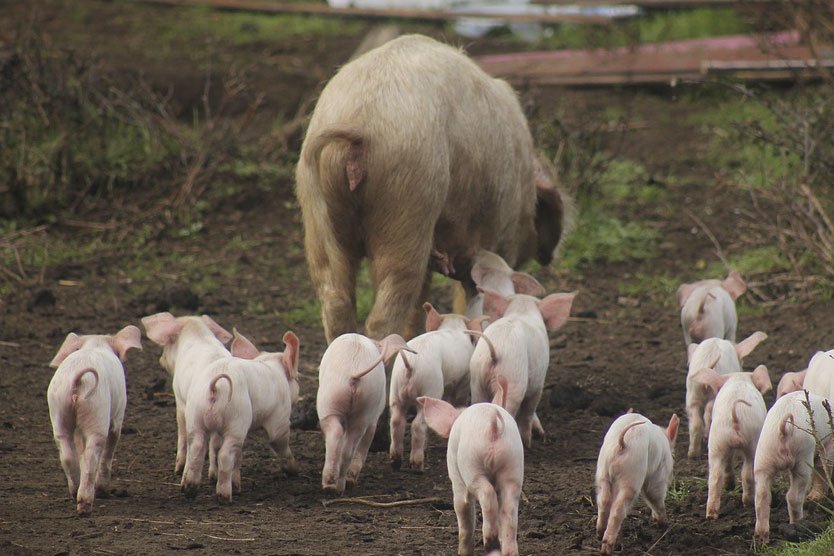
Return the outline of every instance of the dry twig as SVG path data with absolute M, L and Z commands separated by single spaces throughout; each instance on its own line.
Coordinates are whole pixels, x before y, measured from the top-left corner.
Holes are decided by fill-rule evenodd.
M 323 507 L 327 507 L 334 504 L 347 503 L 356 503 L 374 507 L 387 508 L 414 505 L 438 503 L 444 501 L 438 497 L 432 497 L 416 499 L 392 501 L 393 502 L 378 502 L 359 497 L 353 498 L 339 498 L 331 500 L 322 500 Z

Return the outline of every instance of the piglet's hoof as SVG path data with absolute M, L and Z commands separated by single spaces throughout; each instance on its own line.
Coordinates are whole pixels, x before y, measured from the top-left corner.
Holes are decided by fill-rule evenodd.
M 324 494 L 331 495 L 335 496 L 336 495 L 340 494 L 335 483 L 331 484 L 327 484 L 322 486 L 322 490 Z
M 77 504 L 77 512 L 79 516 L 87 516 L 91 515 L 93 506 L 92 502 L 80 501 Z
M 181 490 L 184 495 L 187 499 L 193 499 L 197 497 L 198 491 L 198 485 L 182 485 Z
M 287 475 L 293 477 L 297 476 L 300 471 L 298 464 L 296 462 L 292 462 L 287 464 L 282 467 L 283 472 Z
M 391 468 L 396 471 L 400 470 L 402 466 L 402 458 L 400 457 L 395 457 L 397 458 L 392 458 L 390 461 Z

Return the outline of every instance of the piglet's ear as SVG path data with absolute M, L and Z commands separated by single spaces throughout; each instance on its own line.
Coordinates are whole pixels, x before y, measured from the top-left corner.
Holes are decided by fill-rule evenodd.
M 502 317 L 509 304 L 509 300 L 494 290 L 487 288 L 478 287 L 478 291 L 484 295 L 483 306 L 484 313 L 493 321 L 494 321 Z
M 791 372 L 785 373 L 778 383 L 777 390 L 777 399 L 788 393 L 800 390 L 804 387 L 804 380 L 808 369 L 798 372 Z
M 282 355 L 284 366 L 287 371 L 287 376 L 290 381 L 297 379 L 298 372 L 300 349 L 300 344 L 299 339 L 293 331 L 288 331 L 283 335 L 283 340 L 285 344 L 285 350 Z
M 50 363 L 50 367 L 56 368 L 72 353 L 81 348 L 83 341 L 80 336 L 74 333 L 69 333 L 65 339 L 58 352 Z
M 739 359 L 742 359 L 748 355 L 763 341 L 767 338 L 767 334 L 761 331 L 756 331 L 747 338 L 740 342 L 735 347 Z
M 767 367 L 764 365 L 759 365 L 753 372 L 751 378 L 753 383 L 762 394 L 765 394 L 773 388 Z
M 692 293 L 696 289 L 696 284 L 682 284 L 678 289 L 676 293 L 676 297 L 678 302 L 679 308 L 683 308 L 687 300 Z
M 145 330 L 145 334 L 150 340 L 159 345 L 164 346 L 175 341 L 185 324 L 178 320 L 169 312 L 162 312 L 141 318 L 141 323 Z
M 710 389 L 716 395 L 728 378 L 724 375 L 720 375 L 711 368 L 703 368 L 694 377 L 694 381 Z
M 454 408 L 452 405 L 442 400 L 421 396 L 416 399 L 423 406 L 423 415 L 428 426 L 440 436 L 444 438 L 448 438 L 453 424 L 460 414 L 462 410 Z
M 728 292 L 733 300 L 735 300 L 747 291 L 747 286 L 740 274 L 736 271 L 732 271 L 722 283 L 722 287 Z
M 695 343 L 690 343 L 687 347 L 687 363 L 690 363 L 696 350 L 697 350 L 699 344 Z
M 240 333 L 236 328 L 233 328 L 233 339 L 230 350 L 232 355 L 238 358 L 250 360 L 255 359 L 260 353 L 256 346 L 247 338 Z
M 666 434 L 668 441 L 669 439 L 670 444 L 674 444 L 677 436 L 680 422 L 679 418 L 677 414 L 673 414 L 668 425 L 666 429 Z
M 142 350 L 141 339 L 141 333 L 137 326 L 129 325 L 119 331 L 115 336 L 108 337 L 108 341 L 114 351 L 123 363 L 126 359 L 126 354 L 128 350 L 134 348 Z
M 479 286 L 483 283 L 485 275 L 488 271 L 482 263 L 476 262 L 472 267 L 470 272 L 470 276 L 475 285 Z
M 539 302 L 539 309 L 548 329 L 553 330 L 558 329 L 566 323 L 570 313 L 573 300 L 576 295 L 576 291 L 569 293 L 562 293 L 552 294 L 546 297 Z
M 477 332 L 483 332 L 483 331 L 489 323 L 489 318 L 486 316 L 480 316 L 466 321 L 466 326 L 467 330 Z M 473 336 L 473 341 L 477 341 L 477 336 Z
M 525 294 L 539 297 L 545 295 L 545 289 L 534 277 L 526 273 L 520 272 L 513 272 L 511 279 L 513 284 L 514 290 L 517 293 Z
M 427 302 L 422 306 L 426 314 L 426 318 L 425 327 L 426 331 L 434 331 L 438 329 L 442 323 L 442 317 L 432 305 L 431 303 Z
M 232 340 L 233 335 L 226 330 L 210 317 L 207 315 L 202 315 L 201 317 L 203 321 L 208 327 L 215 336 L 221 343 L 225 344 Z

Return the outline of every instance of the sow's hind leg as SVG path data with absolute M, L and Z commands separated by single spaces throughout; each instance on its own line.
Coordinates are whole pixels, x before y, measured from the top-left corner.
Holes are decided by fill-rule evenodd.
M 429 284 L 428 267 L 433 238 L 433 225 L 428 217 L 409 233 L 401 231 L 402 237 L 391 234 L 384 241 L 370 247 L 372 277 L 375 288 L 375 298 L 373 306 L 366 323 L 366 333 L 371 338 L 380 339 L 391 333 L 397 333 L 409 337 L 413 336 L 415 324 L 420 305 L 427 295 Z
M 353 245 L 345 246 L 341 238 L 335 238 L 329 230 L 329 224 L 322 223 L 319 215 L 310 218 L 305 215 L 305 247 L 310 274 L 321 304 L 321 313 L 326 338 L 328 342 L 345 333 L 357 331 L 356 304 L 356 279 L 360 258 L 357 247 Z

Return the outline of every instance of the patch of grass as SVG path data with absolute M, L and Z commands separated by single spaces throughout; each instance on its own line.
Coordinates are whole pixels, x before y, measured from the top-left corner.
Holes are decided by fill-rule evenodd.
M 362 21 L 298 14 L 266 14 L 226 12 L 202 7 L 153 8 L 138 6 L 132 9 L 126 8 L 122 16 L 135 23 L 130 27 L 136 32 L 131 37 L 132 47 L 138 48 L 145 44 L 153 44 L 154 48 L 142 55 L 162 60 L 184 55 L 197 62 L 204 62 L 206 53 L 192 47 L 196 44 L 242 47 L 313 37 L 347 37 L 359 35 L 366 26 Z M 79 36 L 80 41 L 86 40 Z
M 322 17 L 290 14 L 280 15 L 223 12 L 206 7 L 182 8 L 180 16 L 175 18 L 168 17 L 158 21 L 161 39 L 173 42 L 181 40 L 191 41 L 209 38 L 225 41 L 238 46 L 267 41 L 278 41 L 307 36 L 350 36 L 358 34 L 364 27 L 360 22 L 330 17 Z
M 33 238 L 17 243 L 16 249 L 4 248 L 0 253 L 0 264 L 10 269 L 18 269 L 18 258 L 24 269 L 38 269 L 51 267 L 69 262 L 81 264 L 101 250 L 109 246 L 103 236 L 96 236 L 84 241 L 75 240 L 69 241 L 59 237 Z
M 671 276 L 667 274 L 653 274 L 637 273 L 630 280 L 619 285 L 619 293 L 624 296 L 645 298 L 647 297 L 660 303 L 665 306 L 677 308 L 677 304 L 675 296 L 677 289 L 685 280 L 675 276 Z
M 280 312 L 279 315 L 285 326 L 292 327 L 299 325 L 310 327 L 316 326 L 321 324 L 321 307 L 317 298 L 313 298 L 296 307 Z
M 684 501 L 692 495 L 699 495 L 707 490 L 707 479 L 693 476 L 681 478 L 675 477 L 669 487 L 667 493 L 667 497 L 675 502 L 680 503 Z
M 768 556 L 828 556 L 834 553 L 834 522 L 832 522 L 825 531 L 812 541 L 800 543 L 787 542 L 775 547 L 769 547 L 762 553 Z
M 567 268 L 575 268 L 592 262 L 620 262 L 649 259 L 655 256 L 659 235 L 656 230 L 634 221 L 624 222 L 612 214 L 617 206 L 625 202 L 655 203 L 662 199 L 664 192 L 650 183 L 648 171 L 640 165 L 630 160 L 614 159 L 608 163 L 604 170 L 591 183 L 580 189 L 577 200 L 579 211 L 576 228 L 567 238 L 560 263 Z
M 364 259 L 357 275 L 356 299 L 357 317 L 361 323 L 366 320 L 373 305 L 374 297 L 374 292 L 370 275 L 370 269 L 367 259 Z
M 658 232 L 635 222 L 624 223 L 617 218 L 606 214 L 597 208 L 590 208 L 581 212 L 578 225 L 567 240 L 560 263 L 567 268 L 575 268 L 587 263 L 602 262 L 620 262 L 652 258 L 655 253 L 655 246 L 658 239 Z
M 199 232 L 183 235 L 181 230 L 171 230 L 174 236 L 181 238 L 181 248 L 176 251 L 163 254 L 157 252 L 152 242 L 131 243 L 129 247 L 134 250 L 133 256 L 122 265 L 120 274 L 130 285 L 131 294 L 138 296 L 158 288 L 160 278 L 170 283 L 186 283 L 199 295 L 215 292 L 221 289 L 223 283 L 229 283 L 240 270 L 238 255 L 258 245 L 259 240 L 247 240 L 238 235 L 232 237 L 215 251 L 209 254 L 197 250 L 193 245 Z M 253 307 L 252 314 L 264 314 Z
M 625 159 L 615 159 L 610 161 L 605 171 L 601 176 L 598 185 L 600 192 L 610 199 L 614 203 L 618 203 L 633 200 L 644 202 L 655 202 L 661 200 L 664 195 L 664 191 L 650 182 L 650 174 L 643 166 L 636 162 Z
M 611 48 L 658 42 L 747 33 L 752 31 L 752 27 L 742 14 L 731 8 L 699 8 L 688 10 L 655 10 L 637 17 L 626 18 L 607 26 L 598 26 L 575 24 L 554 25 L 547 27 L 543 37 L 524 46 L 530 49 L 583 48 Z
M 708 156 L 713 165 L 742 187 L 766 188 L 772 183 L 799 175 L 803 162 L 796 152 L 790 152 L 771 143 L 753 141 L 742 131 L 752 125 L 772 135 L 779 132 L 779 123 L 773 111 L 761 103 L 738 98 L 733 98 L 719 103 L 713 110 L 699 114 L 692 118 L 693 123 L 699 124 L 708 129 L 712 138 L 708 150 Z
M 160 174 L 171 171 L 181 150 L 179 140 L 170 129 L 162 124 L 163 102 L 141 83 L 134 83 L 129 89 L 102 70 L 94 60 L 78 60 L 69 53 L 46 47 L 38 33 L 33 29 L 21 37 L 11 55 L 1 63 L 0 89 L 5 89 L 0 101 L 0 111 L 10 116 L 0 128 L 0 143 L 5 144 L 0 156 L 0 182 L 7 184 L 0 195 L 0 218 L 5 214 L 13 217 L 47 214 L 57 208 L 76 207 L 82 202 L 112 195 L 115 191 L 143 187 Z
M 728 261 L 731 267 L 739 271 L 742 275 L 746 275 L 764 273 L 770 273 L 790 270 L 791 266 L 789 261 L 785 257 L 783 253 L 775 246 L 763 246 L 745 250 L 739 253 L 731 255 Z
M 286 163 L 278 163 L 253 157 L 244 156 L 233 160 L 219 169 L 228 173 L 237 183 L 243 180 L 254 183 L 261 191 L 270 191 L 277 183 L 292 182 L 294 178 L 294 164 Z M 227 195 L 236 192 L 235 184 L 228 184 L 226 189 Z

